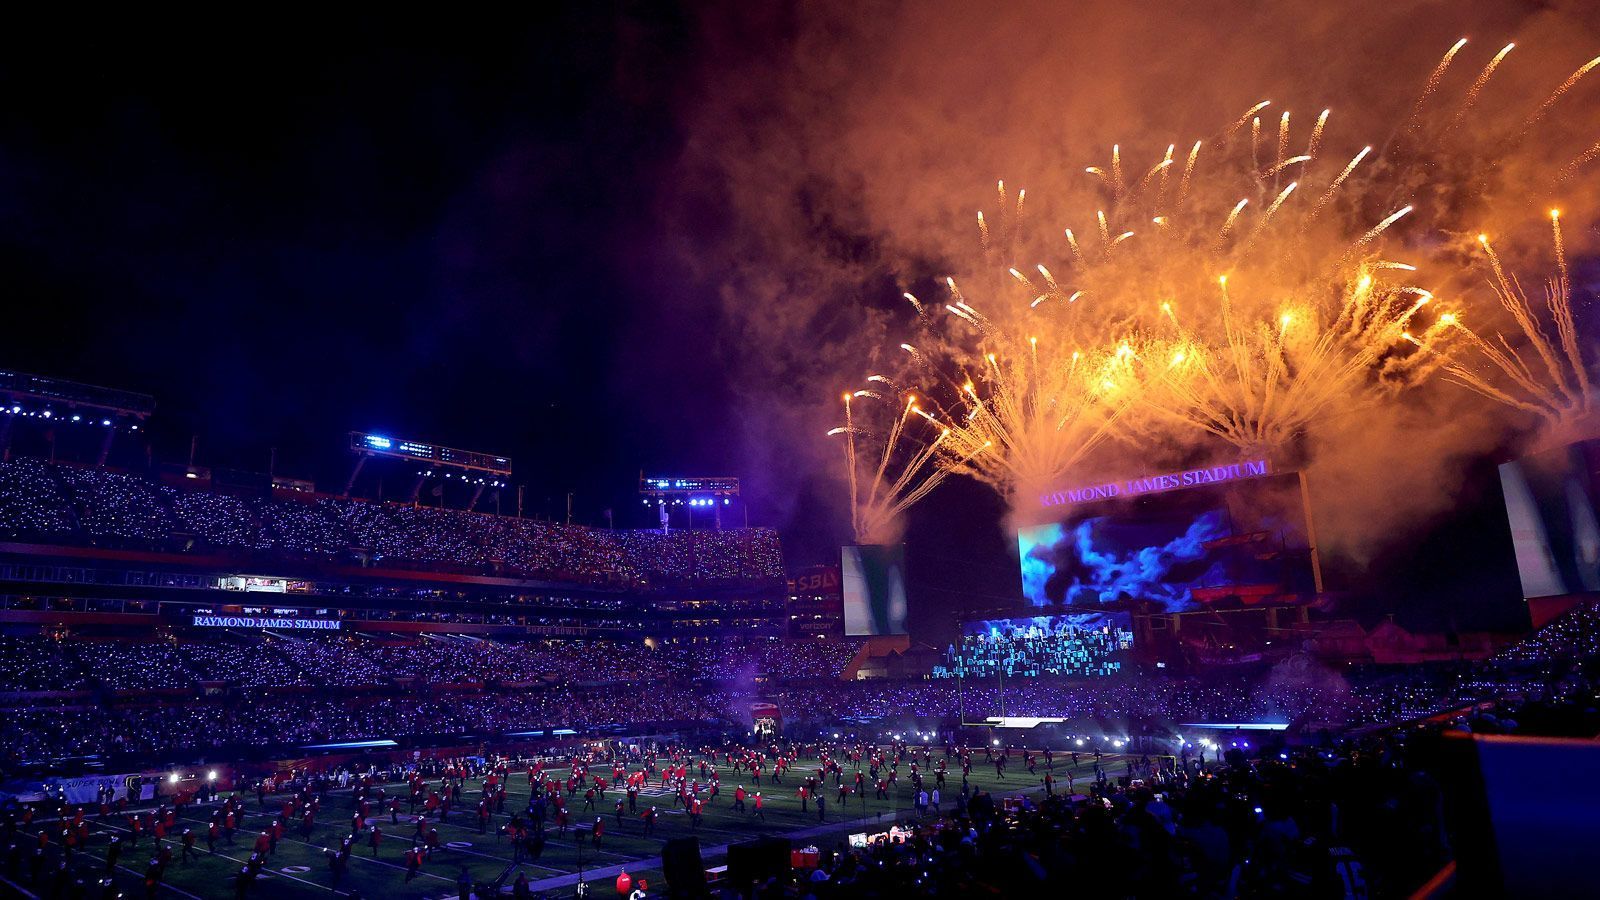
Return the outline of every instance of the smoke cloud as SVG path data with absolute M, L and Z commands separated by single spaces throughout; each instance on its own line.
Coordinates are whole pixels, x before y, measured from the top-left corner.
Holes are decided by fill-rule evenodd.
M 756 4 L 699 23 L 704 63 L 687 95 L 684 148 L 672 184 L 662 190 L 662 214 L 681 238 L 668 255 L 713 308 L 717 351 L 738 375 L 749 470 L 784 472 L 775 482 L 812 490 L 842 478 L 842 450 L 822 435 L 839 421 L 837 397 L 871 373 L 903 365 L 893 351 L 916 327 L 900 292 L 943 297 L 938 278 L 982 271 L 973 213 L 993 206 L 996 180 L 1027 189 L 1026 219 L 1017 230 L 1017 257 L 1045 259 L 1045 244 L 1094 205 L 1099 187 L 1084 166 L 1106 164 L 1113 144 L 1136 171 L 1211 134 L 1262 99 L 1304 124 L 1328 107 L 1329 157 L 1392 142 L 1441 54 L 1463 34 L 1470 39 L 1430 102 L 1457 147 L 1500 141 L 1556 85 L 1600 50 L 1600 25 L 1585 2 L 1465 4 L 1418 0 L 1259 4 L 1207 2 L 1018 3 L 999 8 L 959 2 Z M 1439 511 L 1459 486 L 1460 459 L 1504 448 L 1510 419 L 1457 386 L 1435 378 L 1398 403 L 1335 415 L 1300 449 L 1314 486 L 1338 484 L 1337 498 L 1317 498 L 1320 539 L 1360 558 L 1378 532 Z M 1396 179 L 1396 196 L 1374 198 L 1379 207 L 1415 201 L 1433 213 L 1406 241 L 1431 260 L 1464 259 L 1477 229 L 1538 225 L 1545 201 L 1573 210 L 1570 253 L 1582 252 L 1596 208 L 1594 168 L 1553 176 L 1598 136 L 1582 130 L 1600 95 L 1599 74 L 1553 106 L 1513 156 L 1489 166 L 1476 153 L 1441 152 L 1428 162 L 1425 184 Z M 1151 466 L 1227 455 L 1228 448 L 1181 434 L 1169 440 L 1111 444 L 1085 465 L 1085 478 L 1134 474 Z M 1460 124 L 1448 118 L 1497 48 L 1518 44 Z M 1481 289 L 1481 278 L 1458 275 L 1441 287 L 1464 294 Z M 1524 201 L 1486 205 L 1488 196 Z

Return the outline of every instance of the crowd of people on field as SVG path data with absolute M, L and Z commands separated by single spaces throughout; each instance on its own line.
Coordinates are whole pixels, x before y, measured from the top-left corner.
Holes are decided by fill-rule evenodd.
M 730 816 L 767 829 L 845 823 L 887 801 L 892 814 L 850 824 L 867 832 L 862 841 L 845 839 L 850 828 L 808 838 L 821 849 L 811 861 L 753 888 L 818 900 L 864 896 L 1037 896 L 1070 884 L 1089 896 L 1291 896 L 1339 898 L 1408 895 L 1451 859 L 1455 828 L 1437 746 L 1441 733 L 1483 719 L 1476 713 L 1424 729 L 1394 729 L 1310 745 L 1146 755 L 934 741 L 745 739 L 693 746 L 576 739 L 533 755 L 400 759 L 318 771 L 291 769 L 225 790 L 129 799 L 121 790 L 104 789 L 94 802 L 43 801 L 0 816 L 0 854 L 9 877 L 48 895 L 54 885 L 91 873 L 125 871 L 154 894 L 169 874 L 219 853 L 228 857 L 235 897 L 253 896 L 284 841 L 320 848 L 325 867 L 299 876 L 332 891 L 380 891 L 424 876 L 460 882 L 460 896 L 532 896 L 546 843 L 605 850 L 617 836 L 654 842 L 697 832 L 713 811 L 724 830 Z M 482 865 L 474 878 L 440 829 L 495 836 L 472 851 L 491 855 L 501 882 L 491 882 Z M 1550 705 L 1552 722 L 1581 708 L 1578 701 Z M 357 855 L 389 865 L 353 867 Z M 782 797 L 780 823 L 768 818 Z

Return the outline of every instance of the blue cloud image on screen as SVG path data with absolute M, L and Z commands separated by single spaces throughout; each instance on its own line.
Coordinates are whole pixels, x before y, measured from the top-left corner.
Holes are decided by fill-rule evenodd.
M 1194 607 L 1192 586 L 1224 578 L 1221 561 L 1209 560 L 1205 543 L 1228 536 L 1225 510 L 1211 509 L 1185 516 L 1148 519 L 1097 517 L 1021 529 L 1018 534 L 1024 595 L 1034 606 L 1058 604 L 1088 607 L 1131 600 L 1154 601 L 1173 611 Z

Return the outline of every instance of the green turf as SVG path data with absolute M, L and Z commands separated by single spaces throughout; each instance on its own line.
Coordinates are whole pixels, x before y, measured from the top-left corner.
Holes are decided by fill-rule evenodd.
M 330 790 L 309 841 L 302 842 L 298 822 L 293 822 L 249 895 L 280 900 L 335 897 L 355 888 L 364 897 L 425 898 L 456 897 L 458 873 L 464 866 L 475 881 L 493 881 L 512 861 L 510 842 L 495 833 L 514 811 L 525 809 L 529 793 L 525 774 L 511 775 L 504 815 L 495 816 L 487 834 L 476 833 L 476 781 L 463 786 L 463 806 L 438 827 L 442 843 L 461 842 L 470 846 L 438 850 L 408 885 L 401 859 L 414 830 L 403 813 L 399 825 L 391 827 L 387 813 L 376 817 L 386 836 L 375 860 L 363 834 L 336 896 L 322 849 L 336 845 L 347 833 L 353 806 L 349 791 Z M 786 778 L 784 785 L 763 784 L 766 821 L 731 810 L 737 775 L 724 773 L 721 797 L 706 806 L 703 825 L 696 830 L 670 797 L 640 797 L 640 809 L 654 803 L 661 813 L 653 836 L 646 836 L 639 816 L 625 814 L 620 829 L 614 817 L 614 802 L 623 792 L 610 791 L 597 805 L 607 824 L 599 852 L 589 845 L 586 831 L 581 849 L 573 831 L 561 837 L 552 823 L 546 826 L 548 839 L 539 861 L 520 865 L 534 885 L 551 896 L 573 896 L 572 886 L 542 886 L 539 882 L 578 872 L 580 860 L 585 871 L 624 864 L 628 872 L 664 887 L 656 859 L 665 840 L 697 834 L 709 866 L 720 864 L 722 854 L 712 849 L 765 834 L 808 832 L 796 838 L 796 845 L 835 846 L 848 832 L 866 830 L 855 822 L 866 816 L 886 825 L 911 813 L 913 793 L 904 764 L 890 800 L 852 797 L 847 810 L 834 803 L 837 789 L 828 791 L 828 821 L 833 826 L 820 834 L 815 807 L 803 814 L 795 792 L 803 776 Z M 204 849 L 209 808 L 187 808 L 182 827 L 194 828 L 200 859 L 185 864 L 174 858 L 159 897 L 233 897 L 233 875 L 249 855 L 254 837 L 279 809 L 283 798 L 269 796 L 264 810 L 250 794 L 245 805 L 247 815 L 233 847 L 219 842 L 215 856 Z M 993 768 L 977 760 L 970 781 L 973 788 L 1002 794 L 1040 787 L 1045 769 L 1030 777 L 1016 756 L 1004 780 L 996 780 Z M 137 849 L 124 846 L 116 879 L 127 897 L 144 897 L 142 874 L 154 848 L 147 835 Z M 73 867 L 87 878 L 103 871 L 107 840 L 124 823 L 114 815 L 108 826 L 94 825 L 89 846 L 74 854 Z M 1054 771 L 1060 791 L 1070 770 L 1081 788 L 1092 775 L 1092 760 L 1086 756 L 1074 770 L 1065 754 L 1057 758 Z M 614 896 L 615 874 L 588 879 L 593 897 Z M 950 812 L 961 784 L 959 768 L 949 773 L 943 807 Z M 568 800 L 574 822 L 592 822 L 596 813 L 582 813 L 582 794 Z M 35 891 L 24 867 L 19 875 L 6 874 L 17 886 L 48 897 L 48 884 Z M 1121 773 L 1121 761 L 1105 760 L 1109 776 Z M 804 760 L 795 771 L 815 771 Z M 516 876 L 515 869 L 506 881 L 507 889 Z M 400 785 L 386 787 L 392 797 Z M 177 858 L 180 846 L 169 841 Z M 924 782 L 931 791 L 931 773 Z

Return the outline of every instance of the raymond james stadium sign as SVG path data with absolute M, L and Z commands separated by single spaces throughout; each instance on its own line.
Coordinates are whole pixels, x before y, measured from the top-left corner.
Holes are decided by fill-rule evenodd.
M 1148 494 L 1259 477 L 1271 474 L 1267 459 L 1250 461 L 1141 477 L 1089 486 L 1051 491 L 1040 496 L 1043 507 L 1052 507 Z
M 309 630 L 339 630 L 341 623 L 336 619 L 278 618 L 249 616 L 193 615 L 191 624 L 196 627 L 282 629 Z

